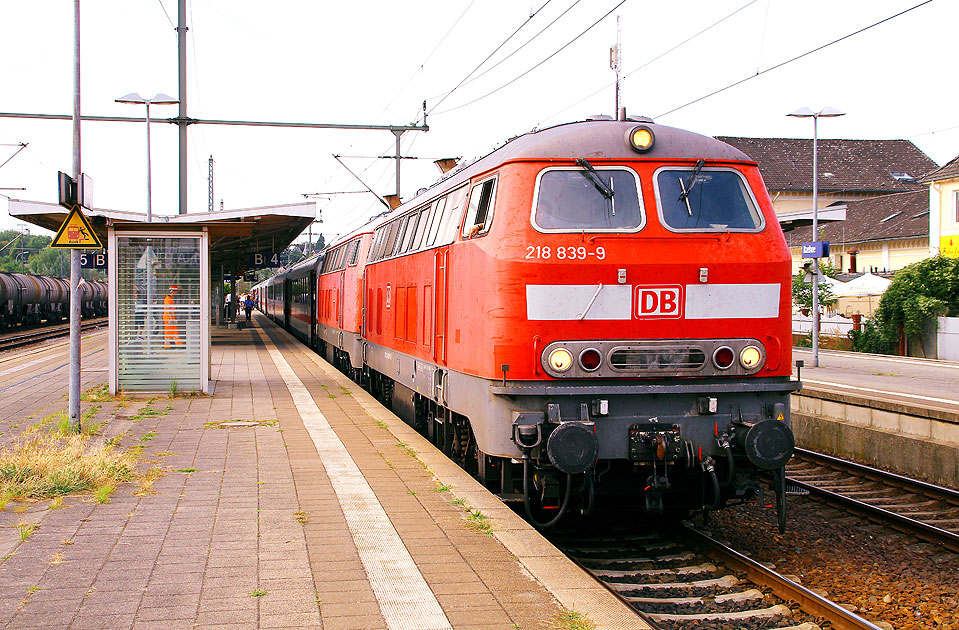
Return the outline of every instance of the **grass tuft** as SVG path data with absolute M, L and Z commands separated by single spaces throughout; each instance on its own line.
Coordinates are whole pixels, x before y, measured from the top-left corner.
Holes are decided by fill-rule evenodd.
M 116 488 L 116 484 L 106 483 L 94 489 L 94 501 L 99 504 L 104 504 L 110 502 L 110 497 Z
M 249 593 L 249 596 L 254 597 L 261 597 L 267 594 L 267 591 L 259 589 L 255 589 Z
M 9 442 L 0 452 L 0 496 L 18 499 L 31 499 L 50 498 L 98 488 L 108 484 L 115 485 L 134 479 L 134 454 L 119 451 L 103 443 L 96 443 L 85 435 L 62 436 L 54 434 L 37 434 Z
M 17 529 L 19 537 L 21 541 L 26 541 L 29 537 L 40 525 L 36 523 L 30 523 L 22 522 L 15 525 L 16 530 Z
M 555 614 L 550 619 L 550 630 L 594 630 L 596 627 L 595 623 L 587 617 L 574 611 L 565 610 L 564 612 Z

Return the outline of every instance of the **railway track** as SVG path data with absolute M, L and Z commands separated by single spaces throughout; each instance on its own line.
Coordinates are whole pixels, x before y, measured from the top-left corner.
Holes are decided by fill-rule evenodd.
M 59 324 L 35 329 L 21 333 L 10 333 L 0 336 L 0 352 L 33 344 L 38 342 L 69 335 L 69 324 Z M 107 317 L 81 321 L 81 332 L 86 332 L 107 325 Z
M 881 522 L 930 542 L 938 543 L 955 552 L 959 552 L 959 495 L 957 491 L 811 451 L 797 448 L 794 457 L 787 466 L 787 484 L 799 488 L 836 506 L 855 510 Z
M 684 525 L 665 532 L 621 532 L 607 536 L 594 536 L 596 528 L 592 526 L 584 532 L 567 532 L 550 537 L 554 543 L 610 589 L 643 614 L 662 630 L 725 630 L 730 628 L 765 630 L 880 630 L 875 625 L 702 533 Z

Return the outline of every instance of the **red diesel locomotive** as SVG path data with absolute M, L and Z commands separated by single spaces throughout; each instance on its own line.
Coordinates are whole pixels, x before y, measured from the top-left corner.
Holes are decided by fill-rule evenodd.
M 332 244 L 323 256 L 264 282 L 268 312 L 379 396 L 385 403 L 491 488 L 507 497 L 523 498 L 529 516 L 546 527 L 571 511 L 587 514 L 604 494 L 628 497 L 645 512 L 683 514 L 757 496 L 759 473 L 771 471 L 778 497 L 780 528 L 785 517 L 783 468 L 795 445 L 789 425 L 789 394 L 800 386 L 791 379 L 790 256 L 756 163 L 736 149 L 715 139 L 637 119 L 595 119 L 532 132 L 514 139 L 482 159 L 454 171 L 389 214 Z

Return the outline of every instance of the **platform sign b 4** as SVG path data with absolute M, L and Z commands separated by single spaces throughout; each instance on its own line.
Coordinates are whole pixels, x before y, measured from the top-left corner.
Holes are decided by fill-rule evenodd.
M 103 249 L 103 245 L 81 211 L 79 205 L 74 205 L 68 214 L 66 219 L 59 229 L 49 247 L 53 248 L 80 249 Z

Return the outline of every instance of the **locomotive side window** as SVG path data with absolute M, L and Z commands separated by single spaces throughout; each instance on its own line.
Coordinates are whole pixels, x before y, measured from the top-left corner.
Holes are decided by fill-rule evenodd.
M 433 205 L 431 215 L 427 243 L 428 246 L 433 246 L 436 242 L 437 237 L 442 220 L 447 201 L 446 196 L 436 200 Z
M 762 214 L 743 176 L 737 170 L 705 168 L 700 164 L 695 167 L 683 168 L 667 167 L 658 170 L 654 177 L 657 199 L 661 218 L 666 228 L 675 231 L 760 231 L 764 225 Z
M 358 253 L 360 242 L 360 240 L 356 240 L 351 242 L 349 246 L 349 266 L 356 266 L 358 257 Z
M 494 177 L 472 186 L 470 197 L 462 232 L 463 237 L 471 237 L 487 233 L 490 227 L 495 196 L 496 178 Z
M 468 187 L 464 186 L 448 194 L 447 199 L 444 225 L 442 230 L 439 244 L 443 245 L 451 243 L 455 240 L 460 220 L 463 214 L 462 210 Z
M 418 225 L 414 240 L 413 239 L 412 249 L 418 250 L 422 244 L 424 235 L 426 231 L 429 215 L 429 211 L 431 206 L 427 205 L 419 210 L 418 217 Z
M 419 217 L 419 213 L 415 212 L 410 214 L 407 221 L 407 227 L 402 246 L 399 251 L 400 253 L 404 253 L 410 250 L 417 231 L 417 224 Z
M 633 171 L 620 168 L 595 168 L 587 164 L 588 168 L 559 168 L 544 170 L 539 174 L 533 206 L 532 219 L 534 227 L 541 231 L 571 232 L 584 231 L 638 231 L 644 226 L 645 219 L 637 176 Z

